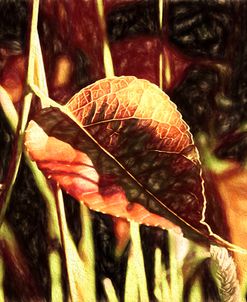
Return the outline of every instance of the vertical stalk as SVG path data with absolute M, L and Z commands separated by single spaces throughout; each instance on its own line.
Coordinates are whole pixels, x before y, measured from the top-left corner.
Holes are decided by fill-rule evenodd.
M 46 203 L 48 222 L 48 232 L 50 240 L 57 240 L 61 244 L 60 230 L 56 206 L 56 201 L 52 191 L 49 187 L 44 176 L 38 168 L 36 164 L 30 160 L 27 154 L 25 153 L 26 157 L 26 161 L 33 175 L 36 184 L 43 198 Z M 62 271 L 61 258 L 57 250 L 50 251 L 48 256 L 50 273 L 51 279 L 51 302 L 63 301 L 62 278 Z
M 125 285 L 124 300 L 125 302 L 132 301 L 138 301 L 139 299 L 138 286 L 138 282 L 136 276 L 133 253 L 133 248 L 131 247 L 129 254 L 128 260 L 126 273 L 125 280 Z
M 33 6 L 30 39 L 30 44 L 27 79 L 27 84 L 37 83 L 44 93 L 48 95 L 48 93 L 41 50 L 37 29 L 38 19 L 39 1 L 37 0 L 33 0 Z M 46 203 L 48 216 L 48 231 L 50 240 L 58 240 L 61 244 L 59 226 L 56 208 L 56 204 L 55 199 L 48 185 L 44 176 L 37 167 L 37 165 L 29 159 L 28 155 L 25 152 L 26 161 L 34 177 L 36 184 Z M 11 197 L 12 192 L 19 168 L 22 155 L 23 147 L 24 134 L 26 127 L 32 99 L 32 93 L 28 93 L 24 99 L 22 116 L 21 117 L 17 145 L 17 149 L 15 161 L 15 166 L 6 196 L 5 202 L 0 215 L 0 222 L 2 222 Z M 51 277 L 51 297 L 52 301 L 62 301 L 63 295 L 61 280 L 62 280 L 61 259 L 58 251 L 51 251 L 48 257 Z M 2 107 L 13 131 L 16 132 L 18 121 L 18 115 L 12 102 L 9 96 L 4 89 L 0 86 L 0 94 Z
M 43 60 L 37 27 L 38 23 L 39 0 L 33 0 L 33 11 L 31 28 L 30 39 L 30 46 L 28 67 L 27 82 L 28 85 L 37 84 L 44 94 L 48 96 L 48 91 Z M 40 171 L 35 163 L 31 162 L 26 153 L 27 163 L 33 174 L 36 183 L 46 203 L 48 220 L 48 231 L 50 240 L 57 240 L 61 244 L 60 230 L 56 206 L 56 201 L 54 195 L 50 189 L 43 174 Z M 48 256 L 51 280 L 51 302 L 63 301 L 62 278 L 62 270 L 61 259 L 58 250 L 52 250 Z M 47 104 L 41 100 L 41 102 L 43 109 Z M 29 105 L 30 108 L 31 101 Z
M 9 95 L 4 88 L 0 85 L 0 103 L 7 120 L 13 133 L 15 133 L 18 125 L 19 119 L 17 112 L 11 100 Z
M 61 259 L 58 251 L 51 251 L 49 254 L 48 259 L 49 257 L 49 263 L 51 279 L 51 301 L 57 302 L 61 301 L 62 302 L 63 300 L 63 292 L 61 286 L 62 267 L 61 266 Z
M 97 9 L 102 32 L 103 32 L 103 58 L 105 73 L 106 77 L 110 77 L 114 76 L 114 68 L 111 54 L 110 50 L 109 43 L 107 36 L 106 30 L 106 26 L 104 14 L 104 7 L 103 0 L 97 0 Z
M 83 261 L 86 279 L 87 288 L 88 290 L 91 294 L 91 301 L 96 301 L 96 297 L 95 292 L 96 294 L 95 267 L 95 258 L 94 251 L 93 236 L 92 223 L 89 209 L 82 203 L 81 202 L 80 206 L 82 230 L 82 236 L 78 246 L 78 249 L 79 255 L 82 261 Z
M 0 302 L 4 302 L 5 301 L 4 294 L 4 283 L 3 285 L 4 281 L 5 267 L 4 262 L 2 256 L 0 258 Z
M 36 184 L 46 204 L 48 216 L 48 233 L 51 240 L 58 240 L 61 244 L 59 226 L 56 208 L 56 204 L 54 196 L 49 187 L 44 176 L 38 168 L 36 163 L 32 162 L 25 151 L 24 151 L 26 162 L 30 169 L 33 175 Z M 61 266 L 61 260 L 59 255 L 57 251 L 52 251 L 49 256 L 49 262 L 51 277 L 51 281 L 52 301 L 63 301 L 59 299 L 59 295 L 62 295 L 62 288 L 61 281 L 62 277 Z M 5 114 L 9 122 L 12 121 L 10 124 L 12 131 L 15 132 L 18 124 L 18 116 L 13 104 L 6 91 L 0 86 L 0 94 L 2 107 Z M 58 267 L 58 256 L 60 263 L 60 270 Z M 56 273 L 54 274 L 53 272 L 56 267 Z M 54 293 L 61 293 L 56 295 L 54 297 Z M 52 264 L 54 260 L 54 265 Z
M 115 290 L 110 279 L 109 278 L 105 278 L 103 282 L 106 295 L 108 299 L 108 302 L 118 302 L 118 298 L 117 298 Z
M 135 269 L 137 280 L 138 281 L 139 293 L 140 302 L 144 302 L 149 301 L 149 299 L 147 287 L 146 275 L 145 271 L 144 260 L 142 250 L 140 233 L 139 224 L 135 223 L 136 222 L 131 222 L 130 225 L 130 229 L 131 237 L 133 252 L 133 258 Z
M 189 297 L 189 302 L 199 301 L 203 301 L 203 294 L 201 284 L 199 280 L 197 279 L 196 279 L 191 289 Z
M 162 255 L 161 250 L 158 248 L 156 248 L 155 253 L 155 264 L 154 269 L 155 275 L 154 273 L 155 283 L 154 294 L 158 301 L 162 301 L 162 260 L 161 262 Z
M 60 220 L 60 225 L 61 235 L 63 246 L 65 253 L 66 264 L 69 282 L 70 293 L 70 297 L 72 302 L 96 302 L 96 293 L 90 291 L 91 286 L 88 282 L 88 278 L 87 273 L 85 269 L 85 265 L 79 256 L 77 249 L 69 232 L 67 224 L 64 206 L 62 192 L 58 187 L 57 192 L 57 201 Z
M 161 45 L 161 52 L 159 56 L 159 85 L 160 89 L 163 89 L 163 49 Z M 160 34 L 162 34 L 163 18 L 164 1 L 165 0 L 159 0 L 159 20 L 160 30 Z
M 7 185 L 7 189 L 4 195 L 5 199 L 1 200 L 0 209 L 0 227 L 2 223 L 12 195 L 13 187 L 15 183 L 17 176 L 22 156 L 23 145 L 24 133 L 28 119 L 32 98 L 32 93 L 28 93 L 24 98 L 22 113 L 19 130 L 17 138 L 17 144 L 16 153 L 14 159 L 14 166 L 13 170 L 9 176 L 9 182 Z M 34 74 L 34 53 L 32 45 L 33 45 L 36 35 L 38 19 L 39 0 L 34 0 L 33 5 L 31 25 L 30 42 L 29 59 L 27 79 L 27 83 L 29 83 L 33 80 Z
M 169 251 L 170 271 L 170 284 L 172 301 L 181 301 L 182 295 L 181 297 L 183 286 L 183 280 L 181 267 L 177 260 L 177 255 L 176 250 L 177 252 L 176 240 L 175 235 L 170 232 L 168 232 L 169 240 Z
M 72 255 L 73 251 L 71 246 L 72 240 L 68 231 L 68 228 L 66 219 L 64 206 L 62 192 L 60 189 L 57 189 L 57 201 L 60 220 L 60 229 L 62 242 L 65 253 L 66 264 L 68 276 L 69 285 L 71 301 L 76 302 L 76 286 L 73 273 L 73 267 L 71 267 L 70 263 L 69 252 L 69 250 Z

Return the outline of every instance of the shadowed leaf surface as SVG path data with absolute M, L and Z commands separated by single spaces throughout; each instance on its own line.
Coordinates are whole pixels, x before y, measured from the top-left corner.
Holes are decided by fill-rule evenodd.
M 203 185 L 198 154 L 187 126 L 175 106 L 159 88 L 145 80 L 140 80 L 134 77 L 116 77 L 108 79 L 101 80 L 85 88 L 73 97 L 64 108 L 73 115 L 73 119 L 56 108 L 44 109 L 29 125 L 26 136 L 26 146 L 31 156 L 46 175 L 59 183 L 61 187 L 78 200 L 85 202 L 91 209 L 116 216 L 134 220 L 141 223 L 166 227 L 170 227 L 165 218 L 186 228 L 190 225 L 204 234 L 208 233 L 206 226 L 201 223 L 203 216 L 205 201 L 203 194 Z M 74 120 L 83 127 L 77 126 Z

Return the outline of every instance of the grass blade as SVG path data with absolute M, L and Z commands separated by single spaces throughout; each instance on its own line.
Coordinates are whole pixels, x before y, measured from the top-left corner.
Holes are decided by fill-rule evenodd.
M 0 227 L 3 222 L 5 215 L 7 209 L 10 202 L 11 197 L 13 189 L 17 176 L 22 156 L 23 147 L 24 133 L 31 104 L 32 96 L 30 92 L 24 99 L 23 112 L 21 120 L 20 130 L 19 131 L 17 141 L 17 146 L 15 152 L 15 156 L 12 157 L 14 164 L 14 168 L 9 171 L 8 180 L 9 180 L 7 184 L 6 183 L 6 188 L 7 188 L 3 195 L 0 206 Z
M 158 301 L 167 302 L 172 301 L 171 293 L 169 285 L 167 280 L 167 276 L 166 269 L 164 264 L 162 264 L 162 253 L 160 249 L 161 248 L 156 248 L 155 253 L 155 277 L 154 275 L 155 281 L 155 285 L 154 294 Z
M 4 113 L 11 128 L 14 133 L 16 132 L 18 124 L 19 118 L 17 112 L 9 95 L 5 89 L 0 85 L 0 103 Z
M 177 242 L 178 238 L 176 238 L 175 234 L 171 232 L 168 232 L 169 242 L 169 250 L 170 270 L 170 284 L 172 301 L 181 301 L 182 297 L 183 285 L 183 280 L 182 269 L 180 263 L 178 262 L 177 255 Z M 181 239 L 183 238 L 181 235 Z
M 38 168 L 36 164 L 29 159 L 28 155 L 24 151 L 27 164 L 32 172 L 34 179 L 39 190 L 46 203 L 48 220 L 48 232 L 51 240 L 58 240 L 61 244 L 59 226 L 56 208 L 56 204 L 54 196 L 49 187 L 44 176 Z M 60 300 L 62 293 L 62 286 L 61 282 L 62 278 L 61 265 L 61 260 L 59 255 L 55 252 L 51 252 L 49 256 L 49 261 L 51 276 L 51 281 L 52 301 L 62 301 Z M 18 116 L 13 104 L 10 98 L 5 90 L 0 86 L 0 91 L 4 97 L 0 99 L 5 114 L 6 114 L 8 121 L 12 120 L 12 123 L 10 125 L 14 133 L 17 127 L 18 121 Z M 9 191 L 8 199 L 10 199 L 12 191 Z M 58 266 L 58 258 L 59 256 L 60 268 L 59 270 Z M 18 166 L 16 166 L 16 174 L 18 171 Z M 56 274 L 53 273 L 55 267 L 56 269 Z M 12 182 L 14 185 L 14 178 Z M 55 293 L 59 293 L 57 294 L 54 296 Z
M 118 302 L 118 298 L 117 298 L 115 290 L 110 279 L 109 278 L 105 278 L 107 279 L 104 279 L 103 283 L 106 295 L 108 299 L 108 302 Z
M 166 269 L 164 265 L 162 265 L 162 273 L 161 278 L 162 282 L 161 286 L 162 292 L 162 302 L 168 302 L 172 301 L 171 291 L 167 280 L 167 274 Z
M 22 156 L 23 145 L 24 133 L 28 119 L 33 93 L 28 93 L 24 98 L 22 113 L 21 117 L 20 122 L 19 132 L 17 138 L 17 147 L 15 151 L 14 162 L 14 167 L 11 172 L 9 172 L 7 188 L 3 195 L 3 199 L 1 200 L 0 219 L 0 226 L 2 223 L 7 209 L 9 204 L 13 189 L 17 176 Z M 39 0 L 34 0 L 33 5 L 31 25 L 30 41 L 29 60 L 27 78 L 27 83 L 31 83 L 34 77 L 34 52 L 35 54 L 34 47 L 34 41 L 37 34 L 38 13 L 39 9 Z M 12 109 L 11 113 L 15 119 L 14 120 L 12 126 L 15 127 L 16 120 L 16 116 Z M 13 109 L 10 105 L 9 108 Z
M 84 264 L 80 257 L 74 242 L 70 233 L 69 232 L 66 219 L 62 193 L 61 189 L 57 189 L 57 199 L 59 212 L 60 222 L 61 235 L 64 249 L 65 253 L 66 264 L 69 282 L 70 293 L 70 297 L 72 302 L 88 302 L 88 301 L 92 302 L 96 301 L 95 296 L 95 292 L 92 292 L 89 290 L 91 285 L 88 283 L 88 279 L 87 272 L 85 268 Z
M 155 272 L 155 283 L 154 294 L 158 301 L 162 301 L 162 259 L 161 261 L 162 254 L 160 249 L 158 248 L 156 248 L 155 253 L 155 268 L 154 266 Z
M 51 251 L 48 257 L 50 270 L 51 280 L 51 301 L 63 301 L 63 292 L 61 286 L 61 278 L 62 274 L 61 261 L 60 256 L 58 251 Z
M 194 302 L 203 301 L 203 295 L 201 285 L 199 281 L 200 280 L 196 280 L 193 285 L 191 289 L 191 290 L 189 298 L 189 302 Z
M 126 276 L 125 285 L 124 300 L 125 302 L 134 301 L 139 301 L 138 287 L 138 283 L 136 275 L 136 271 L 135 266 L 133 252 L 133 247 L 131 247 L 129 253 L 128 261 L 127 265 Z
M 37 39 L 38 33 L 37 28 L 38 22 L 39 4 L 39 0 L 33 0 L 32 13 L 31 25 L 30 36 L 30 43 L 29 54 L 28 63 L 27 82 L 28 84 L 32 83 L 34 81 L 35 73 L 35 60 L 37 52 Z
M 89 209 L 83 204 L 81 204 L 80 207 L 82 223 L 82 237 L 79 243 L 78 248 L 79 256 L 83 262 L 86 281 L 85 279 L 85 286 L 87 287 L 87 291 L 91 294 L 88 301 L 96 301 L 96 294 L 95 271 L 95 257 L 94 253 L 93 234 L 91 218 Z
M 5 301 L 4 294 L 4 280 L 5 268 L 4 261 L 2 257 L 0 257 L 0 302 L 4 302 Z
M 103 58 L 105 73 L 106 77 L 110 77 L 114 76 L 114 68 L 111 54 L 109 44 L 107 37 L 106 31 L 106 27 L 104 13 L 104 5 L 103 0 L 97 0 L 97 9 L 100 23 L 103 34 Z
M 43 59 L 40 42 L 38 33 L 36 32 L 35 42 L 36 46 L 36 50 L 34 60 L 34 69 L 35 67 L 34 76 L 34 80 L 33 78 L 34 84 L 35 84 L 42 90 L 44 94 L 48 95 L 48 89 L 45 72 L 44 66 Z
M 162 50 L 159 56 L 159 86 L 162 90 L 163 88 L 163 52 Z M 164 6 L 164 2 L 163 0 L 159 0 L 159 22 L 160 30 L 162 30 L 163 22 L 163 14 Z
M 134 222 L 130 222 L 130 231 L 133 250 L 133 259 L 137 280 L 138 281 L 139 295 L 140 301 L 143 302 L 149 301 L 149 299 L 147 287 L 146 275 L 145 271 L 144 260 L 142 251 L 141 240 L 140 235 L 139 224 Z

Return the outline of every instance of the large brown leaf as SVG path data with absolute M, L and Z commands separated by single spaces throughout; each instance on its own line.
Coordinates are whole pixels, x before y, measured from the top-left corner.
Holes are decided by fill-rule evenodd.
M 84 202 L 92 209 L 116 216 L 135 220 L 141 223 L 161 225 L 165 218 L 182 227 L 185 235 L 202 240 L 204 238 L 228 244 L 213 234 L 208 226 L 204 221 L 204 213 L 206 205 L 199 158 L 190 133 L 188 127 L 182 119 L 174 104 L 170 101 L 168 96 L 156 86 L 145 80 L 141 80 L 134 77 L 115 77 L 108 79 L 103 79 L 83 89 L 70 100 L 67 105 L 60 109 L 54 108 L 44 109 L 29 125 L 26 137 L 26 145 L 30 155 L 37 163 L 46 176 L 58 182 L 62 188 L 77 199 Z

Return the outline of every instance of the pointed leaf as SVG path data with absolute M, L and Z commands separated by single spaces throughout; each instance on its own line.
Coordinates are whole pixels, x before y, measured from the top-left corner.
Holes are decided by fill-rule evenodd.
M 212 234 L 211 230 L 204 220 L 204 214 L 206 205 L 200 163 L 198 153 L 187 125 L 182 119 L 174 104 L 170 101 L 168 96 L 155 85 L 145 80 L 141 80 L 134 77 L 114 77 L 101 80 L 83 89 L 70 100 L 66 106 L 43 110 L 35 119 L 36 124 L 31 121 L 26 138 L 26 145 L 31 156 L 45 174 L 58 182 L 60 186 L 77 199 L 82 200 L 92 209 L 116 216 L 135 220 L 141 223 L 160 225 L 160 219 L 166 218 L 182 227 L 185 234 L 194 238 L 203 235 L 214 241 L 219 241 L 226 245 L 230 245 Z M 46 132 L 46 136 L 37 130 L 37 124 Z M 67 144 L 62 147 L 62 141 Z

